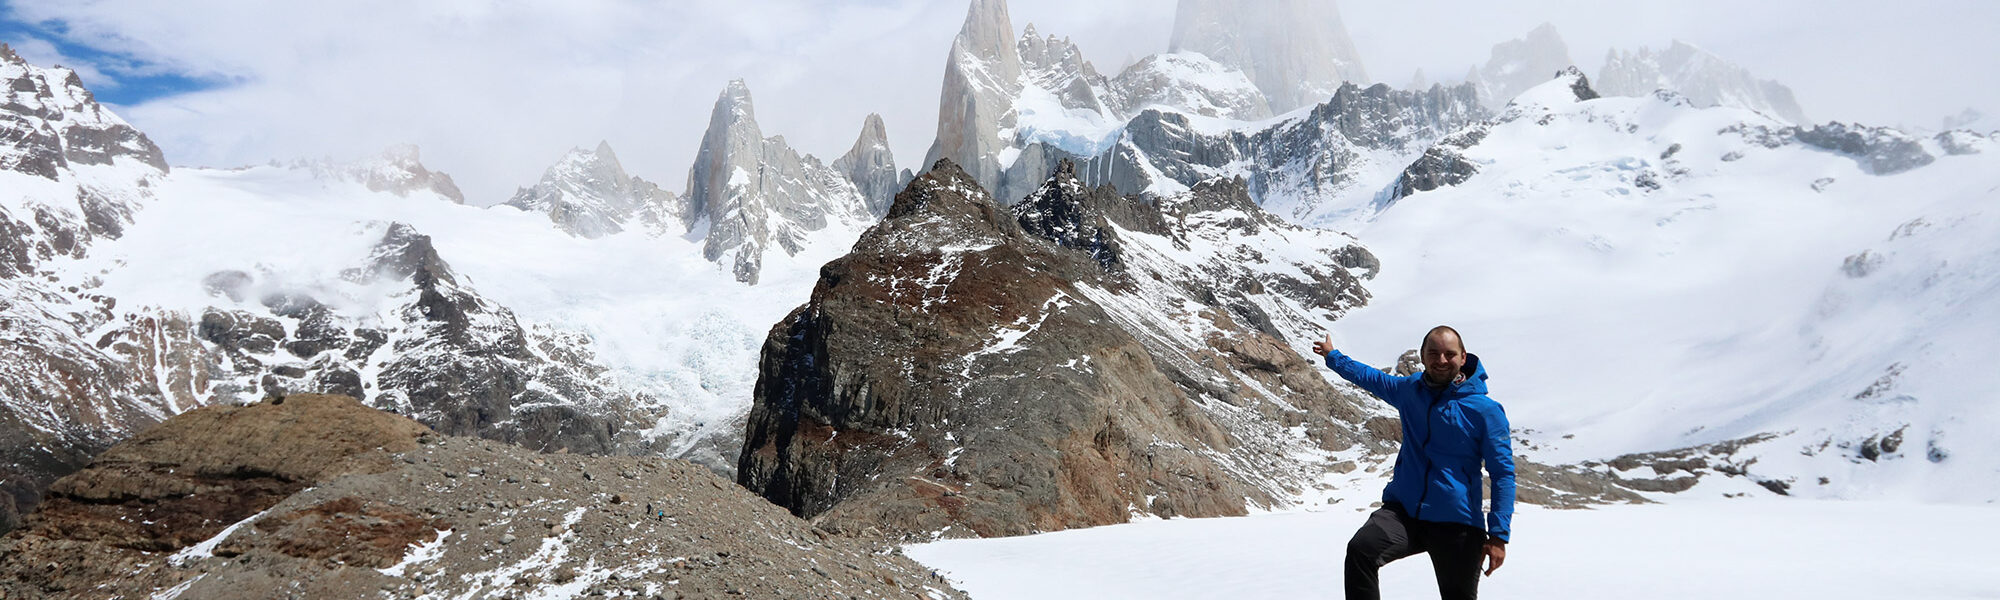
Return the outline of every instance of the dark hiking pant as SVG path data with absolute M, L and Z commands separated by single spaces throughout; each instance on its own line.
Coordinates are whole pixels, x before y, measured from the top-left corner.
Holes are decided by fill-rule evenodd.
M 1390 562 L 1419 553 L 1429 553 L 1443 600 L 1476 599 L 1485 538 L 1484 531 L 1463 524 L 1422 521 L 1407 516 L 1399 505 L 1389 504 L 1374 512 L 1349 542 L 1345 561 L 1344 588 L 1348 599 L 1378 600 L 1380 596 L 1378 574 L 1380 567 Z

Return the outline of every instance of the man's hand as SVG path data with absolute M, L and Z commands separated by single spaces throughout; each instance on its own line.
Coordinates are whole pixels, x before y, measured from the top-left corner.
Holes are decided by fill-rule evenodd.
M 1497 540 L 1487 540 L 1484 545 L 1484 554 L 1488 565 L 1484 573 L 1489 576 L 1495 571 L 1501 567 L 1505 559 L 1505 543 Z
M 1311 350 L 1317 355 L 1324 356 L 1333 349 L 1333 344 L 1329 333 L 1323 340 L 1314 342 Z

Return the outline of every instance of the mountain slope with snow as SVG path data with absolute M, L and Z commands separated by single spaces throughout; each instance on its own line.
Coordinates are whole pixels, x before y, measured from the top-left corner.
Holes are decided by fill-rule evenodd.
M 1404 197 L 1357 233 L 1383 258 L 1377 301 L 1333 325 L 1336 339 L 1362 356 L 1386 362 L 1416 344 L 1417 334 L 1440 321 L 1457 326 L 1494 375 L 1492 387 L 1540 461 L 1571 462 L 1753 438 L 1736 456 L 1750 476 L 1795 495 L 1987 502 L 2000 495 L 2000 476 L 1974 458 L 1999 450 L 1984 432 L 2000 424 L 1987 391 L 1965 373 L 1984 372 L 1970 337 L 2000 325 L 1991 297 L 2000 281 L 1992 241 L 2000 183 L 1991 140 L 1967 133 L 1959 153 L 1891 130 L 1850 125 L 1802 129 L 1741 108 L 1702 108 L 1674 94 L 1580 100 L 1577 74 L 1524 93 L 1458 154 L 1474 172 L 1457 183 Z

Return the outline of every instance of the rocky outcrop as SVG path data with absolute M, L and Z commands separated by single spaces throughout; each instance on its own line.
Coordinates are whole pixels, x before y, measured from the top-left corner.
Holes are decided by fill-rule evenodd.
M 1107 80 L 1082 55 L 1080 50 L 1069 38 L 1052 35 L 1041 37 L 1031 22 L 1025 28 L 1016 44 L 1021 63 L 1024 83 L 1050 92 L 1064 109 L 1083 111 L 1106 115 L 1114 114 L 1113 101 L 1099 96 L 1098 90 L 1107 88 Z
M 371 191 L 391 193 L 403 197 L 419 192 L 430 192 L 455 204 L 464 204 L 465 198 L 450 176 L 444 172 L 431 170 L 421 163 L 420 149 L 414 145 L 404 144 L 389 147 L 376 157 L 352 163 L 340 163 L 329 160 L 299 163 L 299 166 L 312 170 L 317 176 L 327 179 L 360 183 Z
M 97 102 L 73 70 L 59 67 L 45 68 L 30 65 L 7 46 L 0 44 L 0 103 L 0 170 L 16 171 L 54 180 L 71 165 L 110 165 L 118 158 L 128 158 L 164 173 L 169 169 L 159 148 L 152 141 Z
M 1499 110 L 1520 93 L 1546 82 L 1550 73 L 1558 72 L 1576 64 L 1571 58 L 1566 45 L 1552 24 L 1543 23 L 1523 37 L 1493 45 L 1488 62 L 1468 72 L 1467 80 L 1477 86 L 1481 100 L 1488 109 Z
M 25 526 L 0 540 L 0 597 L 60 597 L 257 598 L 281 588 L 308 598 L 479 596 L 503 590 L 540 598 L 599 596 L 680 597 L 822 597 L 837 589 L 842 597 L 961 597 L 919 565 L 871 543 L 828 536 L 697 466 L 675 460 L 541 455 L 493 442 L 437 436 L 418 423 L 337 396 L 299 395 L 277 402 L 204 408 L 176 417 L 108 451 L 87 469 L 62 480 Z
M 607 142 L 601 142 L 594 150 L 572 149 L 560 162 L 546 170 L 541 180 L 534 187 L 522 188 L 504 205 L 530 212 L 544 213 L 560 229 L 578 237 L 597 238 L 617 233 L 635 225 L 651 232 L 680 234 L 686 231 L 689 214 L 687 208 L 675 195 L 646 180 L 628 174 Z
M 884 124 L 880 115 L 871 113 L 866 118 L 857 140 L 847 153 L 832 163 L 832 168 L 846 176 L 855 186 L 864 200 L 868 214 L 877 218 L 886 213 L 896 193 L 907 180 L 899 176 L 889 147 Z
M 1610 50 L 1597 79 L 1597 89 L 1608 96 L 1647 96 L 1660 89 L 1670 90 L 1687 98 L 1699 107 L 1728 106 L 1751 109 L 1798 125 L 1809 122 L 1789 88 L 1775 81 L 1758 79 L 1746 69 L 1711 53 L 1676 39 L 1665 51 L 1642 48 L 1634 52 Z
M 943 158 L 960 165 L 984 186 L 995 186 L 1005 165 L 1000 159 L 1001 151 L 1012 142 L 1002 137 L 1001 131 L 1013 128 L 1015 117 L 1013 103 L 1022 88 L 1023 67 L 1005 0 L 972 0 L 963 26 L 952 42 L 944 70 L 936 137 L 923 163 L 932 164 Z
M 1892 128 L 1830 122 L 1826 124 L 1797 129 L 1793 136 L 1802 144 L 1853 156 L 1868 173 L 1882 175 L 1898 173 L 1930 164 L 1936 159 L 1924 147 L 1920 139 Z
M 1928 165 L 1937 159 L 1925 147 L 1921 139 L 1893 128 L 1833 122 L 1808 128 L 1796 126 L 1774 127 L 1765 125 L 1741 124 L 1724 129 L 1722 133 L 1735 133 L 1751 144 L 1771 150 L 1793 144 L 1801 144 L 1845 155 L 1854 159 L 1865 173 L 1877 175 L 1889 175 Z
M 1263 92 L 1271 109 L 1277 114 L 1324 101 L 1345 83 L 1365 85 L 1370 82 L 1334 3 L 1330 0 L 1179 0 L 1169 46 L 1170 52 L 1197 52 L 1247 75 Z
M 1566 89 L 1546 88 L 1540 92 L 1548 95 L 1518 103 L 1510 101 L 1505 111 L 1490 120 L 1470 123 L 1440 140 L 1404 169 L 1391 188 L 1390 203 L 1417 193 L 1460 184 L 1478 173 L 1478 163 L 1464 156 L 1466 151 L 1482 142 L 1494 125 L 1525 119 L 1542 119 L 1551 108 L 1547 103 L 1563 105 L 1595 99 L 1599 97 L 1584 74 L 1572 65 L 1555 73 L 1554 84 L 1545 79 L 1543 86 L 1559 86 Z
M 807 235 L 836 223 L 864 223 L 870 220 L 866 199 L 842 171 L 825 166 L 816 158 L 796 152 L 780 137 L 764 138 L 755 120 L 751 95 L 744 81 L 732 81 L 718 97 L 699 151 L 689 173 L 686 200 L 692 228 L 704 236 L 704 257 L 728 267 L 739 281 L 755 284 L 768 249 L 794 255 L 803 249 Z
M 1392 194 L 1395 199 L 1405 198 L 1418 192 L 1435 190 L 1440 187 L 1458 185 L 1478 172 L 1477 164 L 1466 158 L 1462 152 L 1483 140 L 1489 127 L 1484 124 L 1474 124 L 1448 136 L 1426 150 L 1422 156 L 1405 168 L 1395 183 Z
M 1246 505 L 1272 505 L 1326 467 L 1285 457 L 1357 447 L 1380 448 L 1358 425 L 1365 417 L 1354 396 L 1333 388 L 1284 340 L 1365 300 L 1357 272 L 1332 259 L 1334 254 L 1367 255 L 1335 234 L 1297 229 L 1258 211 L 1237 183 L 1222 181 L 1170 202 L 1154 203 L 1083 185 L 1069 165 L 1012 210 L 999 204 L 958 166 L 942 161 L 900 193 L 888 216 L 860 240 L 850 254 L 827 265 L 811 300 L 773 328 L 764 350 L 738 481 L 780 505 L 831 528 L 912 536 L 1007 535 L 1122 522 L 1134 514 L 1205 516 L 1242 514 Z M 1328 253 L 1311 264 L 1289 263 L 1264 252 L 1280 239 Z M 1276 276 L 1305 268 L 1306 280 Z

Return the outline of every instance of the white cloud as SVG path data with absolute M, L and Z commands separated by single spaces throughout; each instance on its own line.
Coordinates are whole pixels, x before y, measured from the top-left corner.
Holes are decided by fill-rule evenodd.
M 569 147 L 610 140 L 633 172 L 679 191 L 716 95 L 732 77 L 749 81 L 765 135 L 782 135 L 797 148 L 830 160 L 848 148 L 868 112 L 884 114 L 898 163 L 917 169 L 934 131 L 943 58 L 964 16 L 965 2 L 778 0 L 652 3 L 623 0 L 462 0 L 420 3 L 362 0 L 327 3 L 105 0 L 14 6 L 23 20 L 61 19 L 71 40 L 135 59 L 103 71 L 165 70 L 238 84 L 135 104 L 124 115 L 162 144 L 175 164 L 230 165 L 300 157 L 358 157 L 400 141 L 420 144 L 428 165 L 453 173 L 474 203 L 496 203 L 535 179 Z M 1993 21 L 1994 4 L 1943 1 L 1912 8 L 1856 2 L 1833 11 L 1826 3 L 1787 0 L 1750 6 L 1706 0 L 1683 3 L 1607 3 L 1549 0 L 1505 4 L 1422 0 L 1410 2 L 1347 2 L 1342 11 L 1373 76 L 1400 85 L 1420 66 L 1435 80 L 1454 78 L 1486 58 L 1487 48 L 1545 21 L 1555 22 L 1586 71 L 1595 71 L 1608 47 L 1660 46 L 1679 36 L 1792 86 L 1814 118 L 1926 124 L 1971 104 L 1993 113 L 2000 41 L 1973 31 Z M 1013 0 L 1011 10 L 1017 29 L 1033 21 L 1041 33 L 1069 36 L 1107 74 L 1129 59 L 1164 50 L 1174 10 L 1167 0 Z
M 33 37 L 23 37 L 6 41 L 16 53 L 31 64 L 44 65 L 59 65 L 75 71 L 86 86 L 96 89 L 105 89 L 116 87 L 118 80 L 104 75 L 95 64 L 65 55 L 53 44 L 46 40 Z

